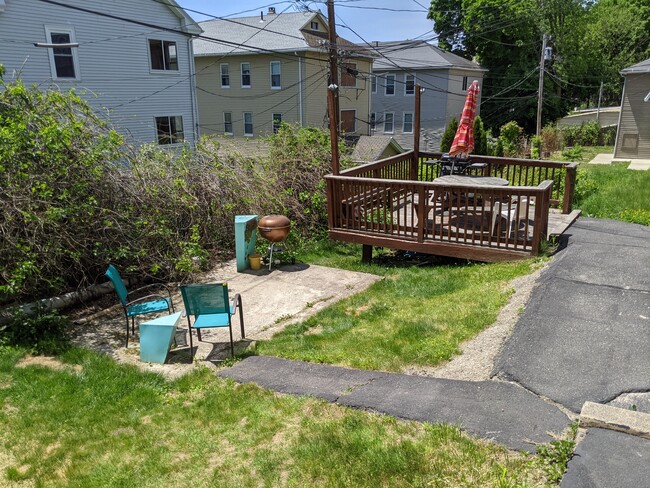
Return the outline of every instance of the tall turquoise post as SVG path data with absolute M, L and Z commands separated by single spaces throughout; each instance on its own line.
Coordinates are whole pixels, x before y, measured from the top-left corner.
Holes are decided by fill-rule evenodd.
M 239 215 L 235 217 L 235 233 L 236 259 L 237 271 L 241 272 L 245 270 L 249 267 L 248 256 L 255 252 L 258 219 L 258 215 Z

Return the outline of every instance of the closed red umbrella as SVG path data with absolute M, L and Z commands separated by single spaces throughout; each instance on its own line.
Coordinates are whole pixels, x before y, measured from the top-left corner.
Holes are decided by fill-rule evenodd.
M 468 89 L 466 99 L 462 113 L 460 122 L 458 127 L 451 147 L 448 154 L 452 156 L 460 154 L 465 156 L 472 152 L 474 148 L 474 141 L 473 126 L 476 113 L 478 95 L 480 90 L 478 82 L 475 80 Z

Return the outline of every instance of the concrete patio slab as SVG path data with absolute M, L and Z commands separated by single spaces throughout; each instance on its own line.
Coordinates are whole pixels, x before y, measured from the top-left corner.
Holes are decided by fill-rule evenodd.
M 580 427 L 587 428 L 591 427 L 602 428 L 622 432 L 629 435 L 633 435 L 650 440 L 650 414 L 586 401 L 581 410 L 579 421 Z
M 635 170 L 650 170 L 650 159 L 641 159 L 619 158 L 614 158 L 614 154 L 600 153 L 595 156 L 588 164 L 609 164 L 623 162 L 629 162 L 628 169 Z

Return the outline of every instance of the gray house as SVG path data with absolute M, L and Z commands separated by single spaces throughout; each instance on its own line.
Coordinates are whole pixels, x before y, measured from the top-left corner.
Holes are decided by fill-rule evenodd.
M 621 74 L 625 77 L 618 128 L 615 147 L 614 158 L 641 159 L 650 158 L 650 58 L 644 61 L 622 70 Z
M 415 104 L 415 85 L 420 84 L 424 90 L 421 95 L 421 117 L 420 150 L 439 151 L 441 137 L 447 124 L 453 117 L 460 118 L 469 85 L 476 79 L 482 85 L 483 75 L 487 71 L 477 64 L 422 41 L 398 41 L 394 42 L 376 42 L 372 45 L 380 55 L 373 63 L 372 97 L 370 123 L 372 133 L 392 135 L 403 148 L 413 149 L 413 139 Z
M 106 119 L 134 143 L 155 142 L 167 145 L 194 141 L 198 121 L 194 85 L 194 67 L 191 39 L 203 31 L 173 0 L 67 0 L 63 2 L 47 0 L 0 0 L 0 62 L 5 68 L 5 82 L 20 77 L 26 85 L 36 84 L 43 89 L 75 90 L 83 95 L 100 116 Z

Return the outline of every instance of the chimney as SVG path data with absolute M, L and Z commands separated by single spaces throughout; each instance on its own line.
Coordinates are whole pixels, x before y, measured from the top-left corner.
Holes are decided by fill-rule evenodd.
M 275 15 L 276 13 L 276 8 L 274 7 L 268 7 L 268 15 Z
M 260 22 L 264 22 L 263 11 L 260 11 Z

